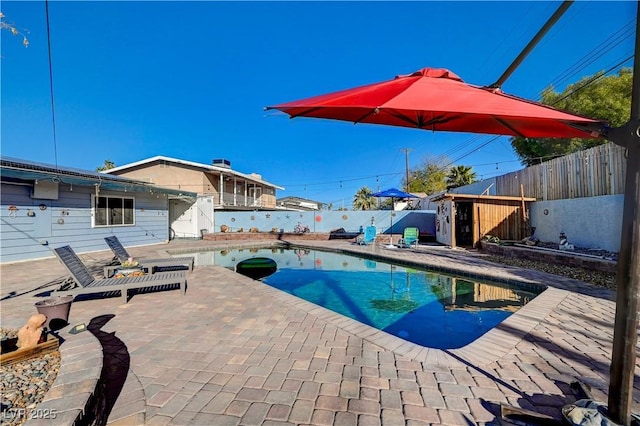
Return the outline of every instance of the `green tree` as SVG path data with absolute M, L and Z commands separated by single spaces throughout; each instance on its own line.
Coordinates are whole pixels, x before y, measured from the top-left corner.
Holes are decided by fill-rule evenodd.
M 440 192 L 446 189 L 447 185 L 446 180 L 447 173 L 444 165 L 448 161 L 445 159 L 427 158 L 423 162 L 423 164 L 409 171 L 409 193 L 421 192 L 430 195 Z M 406 179 L 403 179 L 403 188 L 407 188 Z
M 102 166 L 97 167 L 96 170 L 97 171 L 99 172 L 111 169 L 115 167 L 115 164 L 110 160 L 108 159 L 104 161 L 104 165 Z
M 451 168 L 446 178 L 447 189 L 455 188 L 473 183 L 477 181 L 477 175 L 470 166 L 458 165 Z
M 375 208 L 375 200 L 372 196 L 372 190 L 365 186 L 362 186 L 356 193 L 353 200 L 353 210 L 371 210 Z
M 545 89 L 542 95 L 541 103 L 566 111 L 596 119 L 607 120 L 613 128 L 622 125 L 628 121 L 631 107 L 632 73 L 631 68 L 624 68 L 616 75 L 605 76 L 602 72 L 582 79 L 578 82 L 568 86 L 562 94 L 554 91 L 552 87 Z M 551 138 L 539 138 L 535 139 L 516 137 L 511 139 L 511 144 L 523 165 L 530 166 L 555 157 L 586 149 L 607 142 L 603 139 Z

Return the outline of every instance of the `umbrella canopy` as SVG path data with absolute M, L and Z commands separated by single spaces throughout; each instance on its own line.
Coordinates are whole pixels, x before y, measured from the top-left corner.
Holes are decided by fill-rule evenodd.
M 499 88 L 478 87 L 466 83 L 454 73 L 446 69 L 425 68 L 408 75 L 400 75 L 391 80 L 268 107 L 266 109 L 277 109 L 294 117 L 310 117 L 341 120 L 356 123 L 371 123 L 443 131 L 483 133 L 539 138 L 546 137 L 558 137 L 597 138 L 606 123 L 568 113 L 534 102 L 503 93 Z
M 378 192 L 372 194 L 373 197 L 399 198 L 420 198 L 414 195 L 400 190 L 395 188 L 391 188 L 386 190 Z

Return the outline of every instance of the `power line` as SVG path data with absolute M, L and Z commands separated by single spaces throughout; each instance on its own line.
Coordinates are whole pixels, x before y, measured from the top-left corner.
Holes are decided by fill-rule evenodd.
M 611 35 L 599 45 L 586 54 L 573 65 L 564 71 L 550 82 L 548 86 L 554 87 L 562 85 L 565 81 L 574 76 L 578 73 L 601 57 L 613 48 L 617 46 L 625 40 L 633 36 L 635 32 L 635 25 L 633 19 L 626 24 Z
M 50 33 L 49 10 L 49 4 L 48 0 L 45 0 L 46 27 L 47 35 L 48 57 L 49 76 L 51 105 L 52 121 L 52 128 L 54 151 L 54 157 L 56 168 L 58 167 L 57 152 L 56 126 L 55 111 L 54 90 L 53 81 L 52 64 L 51 41 Z
M 595 76 L 580 86 L 571 91 L 563 96 L 550 103 L 550 107 L 556 105 L 563 100 L 571 96 L 576 94 L 605 76 L 610 72 L 615 69 L 616 69 L 634 57 L 631 56 L 624 59 L 601 74 Z M 470 151 L 462 155 L 451 162 L 444 167 L 448 167 L 456 162 L 477 151 L 483 147 L 493 142 L 502 136 L 496 136 L 491 139 Z
M 557 105 L 561 101 L 577 93 L 604 77 L 612 71 L 620 67 L 625 63 L 632 59 L 633 59 L 633 54 L 621 61 L 617 64 L 605 71 L 592 77 L 592 78 L 583 84 L 561 97 L 555 100 L 551 105 Z

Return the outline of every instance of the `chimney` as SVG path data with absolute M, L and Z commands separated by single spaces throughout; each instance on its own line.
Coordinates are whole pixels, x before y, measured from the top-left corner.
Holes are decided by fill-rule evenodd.
M 214 166 L 221 167 L 229 169 L 231 169 L 231 164 L 229 160 L 223 159 L 213 159 L 212 161 L 212 165 Z

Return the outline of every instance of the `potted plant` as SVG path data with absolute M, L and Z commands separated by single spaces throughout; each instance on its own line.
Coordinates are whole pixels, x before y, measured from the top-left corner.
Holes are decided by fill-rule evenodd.
M 59 329 L 67 325 L 71 304 L 75 296 L 71 295 L 59 296 L 34 303 L 38 313 L 45 315 L 47 319 L 44 325 L 45 328 L 53 330 L 54 329 Z

